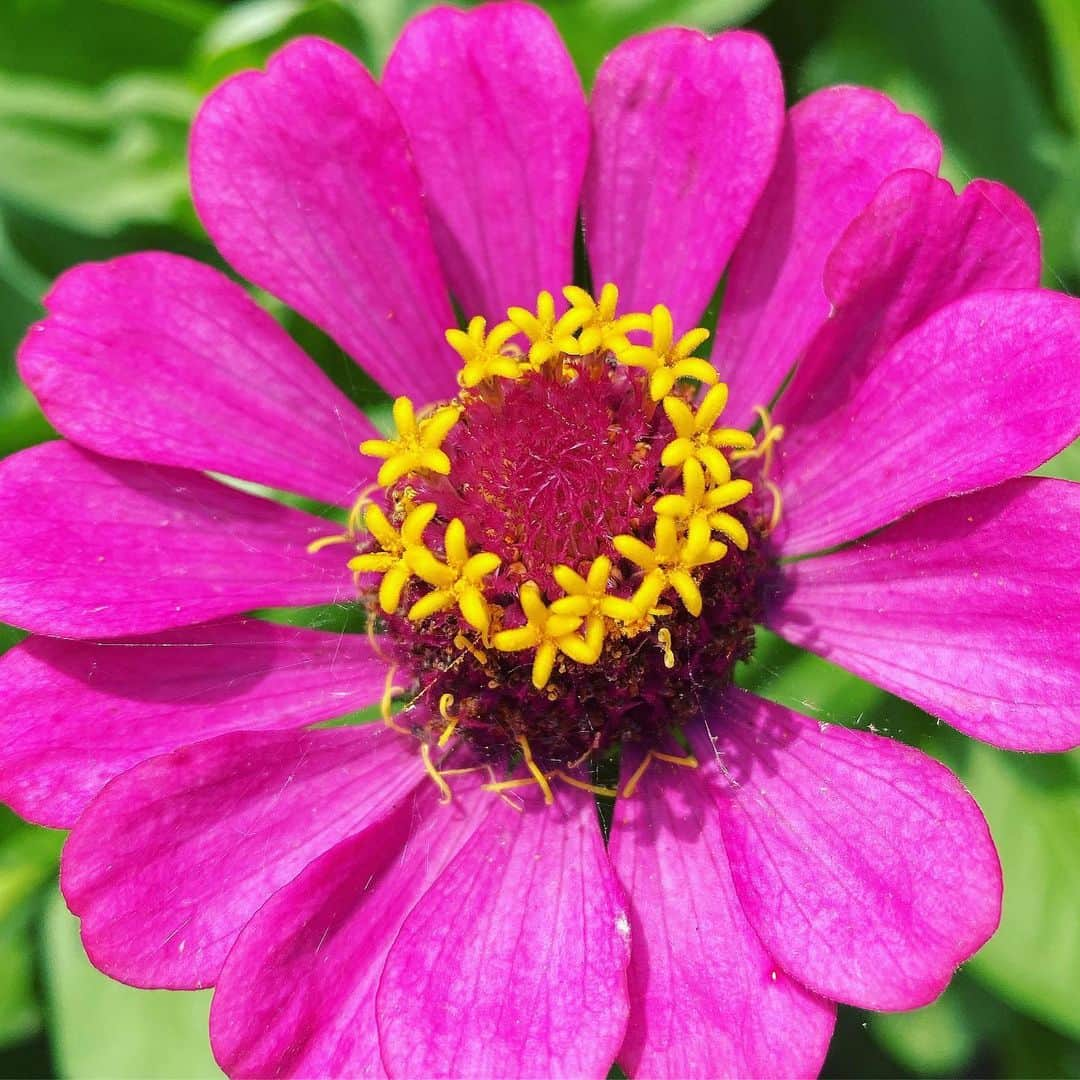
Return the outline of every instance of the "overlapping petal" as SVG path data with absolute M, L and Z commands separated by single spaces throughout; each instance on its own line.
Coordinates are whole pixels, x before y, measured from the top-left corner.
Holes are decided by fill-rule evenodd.
M 355 596 L 338 552 L 307 553 L 306 544 L 330 531 L 326 520 L 235 490 L 192 471 L 103 458 L 60 441 L 27 449 L 6 460 L 0 468 L 0 516 L 6 524 L 0 535 L 0 619 L 39 633 L 80 638 L 150 633 L 267 606 L 330 603 Z
M 726 783 L 715 789 L 725 846 L 742 909 L 770 954 L 793 978 L 825 997 L 871 1009 L 900 1010 L 923 1006 L 941 994 L 957 965 L 975 952 L 997 928 L 1001 903 L 1001 869 L 985 822 L 974 800 L 948 770 L 917 750 L 875 735 L 815 722 L 767 701 L 733 689 L 701 725 L 686 732 L 699 759 L 713 754 Z
M 456 359 L 442 337 L 454 320 L 434 249 L 411 154 L 398 116 L 370 74 L 345 50 L 319 39 L 299 39 L 272 56 L 265 72 L 247 72 L 229 79 L 206 100 L 195 121 L 191 142 L 192 195 L 203 223 L 224 256 L 244 276 L 273 293 L 323 329 L 388 391 L 429 402 L 453 393 Z
M 467 313 L 502 320 L 511 305 L 531 305 L 542 288 L 555 294 L 572 280 L 577 208 L 590 138 L 585 97 L 571 58 L 549 17 L 540 8 L 510 0 L 482 5 L 468 12 L 440 6 L 408 22 L 387 63 L 382 85 L 404 123 L 418 167 L 437 250 L 452 293 Z
M 308 731 L 230 733 L 144 762 L 111 782 L 81 816 L 63 853 L 61 885 L 70 909 L 81 918 L 84 947 L 95 965 L 113 977 L 137 986 L 188 989 L 212 985 L 239 931 L 268 898 L 326 850 L 391 814 L 423 777 L 415 742 L 380 725 Z
M 892 172 L 912 167 L 936 173 L 940 159 L 940 141 L 922 121 L 898 111 L 890 100 L 874 90 L 836 86 L 813 94 L 791 109 L 774 171 L 732 259 L 712 357 L 722 377 L 731 387 L 730 415 L 734 422 L 749 422 L 753 404 L 769 405 L 789 371 L 831 310 L 822 282 L 826 259 L 847 226 L 867 205 L 884 179 Z
M 939 310 L 875 361 L 859 382 L 827 412 L 815 418 L 781 460 L 786 554 L 816 552 L 866 534 L 933 500 L 986 487 L 1034 469 L 1080 435 L 1075 389 L 1080 375 L 1080 300 L 1049 291 L 1017 289 L 975 293 Z
M 268 314 L 223 274 L 189 259 L 165 253 L 144 253 L 77 267 L 62 276 L 44 301 L 50 317 L 31 328 L 19 353 L 19 369 L 53 424 L 76 443 L 109 456 L 218 472 L 341 505 L 350 505 L 359 487 L 372 478 L 371 465 L 357 454 L 358 443 L 376 434 L 372 426 Z
M 912 701 L 971 736 L 1012 750 L 1065 751 L 1080 744 L 1080 546 L 1075 535 L 1080 514 L 1080 485 L 1050 479 L 1019 479 L 964 497 L 936 502 L 841 553 L 803 561 L 788 569 L 790 595 L 769 621 L 785 637 Z
M 975 179 L 958 196 L 948 182 L 918 170 L 903 170 L 887 178 L 868 206 L 848 227 L 825 264 L 824 288 L 833 312 L 818 332 L 777 405 L 773 418 L 787 426 L 781 453 L 790 456 L 819 446 L 815 422 L 843 405 L 873 366 L 900 338 L 945 305 L 974 292 L 991 289 L 1038 287 L 1040 270 L 1040 242 L 1037 224 L 1029 208 L 1004 185 Z
M 728 865 L 714 793 L 720 775 L 714 758 L 708 757 L 695 769 L 652 763 L 631 797 L 617 800 L 609 847 L 611 861 L 629 899 L 632 950 L 629 977 L 631 1013 L 619 1061 L 633 1077 L 783 1077 L 816 1076 L 827 1050 L 835 1019 L 835 1006 L 804 990 L 776 965 L 743 914 Z M 625 750 L 621 767 L 625 784 L 640 763 L 640 755 Z
M 0 723 L 0 799 L 31 820 L 54 827 L 70 828 L 89 801 L 108 781 L 139 762 L 185 745 L 230 731 L 296 727 L 337 717 L 380 700 L 387 668 L 365 637 L 325 633 L 246 619 L 230 619 L 143 637 L 91 642 L 32 637 L 0 658 L 0 684 L 3 688 L 4 716 Z
M 629 950 L 629 926 L 618 887 L 607 860 L 592 795 L 560 786 L 553 806 L 542 805 L 537 794 L 527 796 L 521 812 L 490 795 L 486 816 L 473 835 L 408 916 L 389 953 L 376 1000 L 383 1061 L 391 1075 L 443 1077 L 484 1076 L 605 1077 L 623 1039 L 628 1009 L 625 971 Z
M 693 30 L 667 29 L 632 38 L 615 49 L 600 67 L 591 99 L 593 143 L 583 196 L 585 234 L 594 281 L 618 283 L 624 311 L 649 311 L 660 302 L 670 307 L 677 326 L 685 331 L 697 323 L 748 220 L 773 166 L 784 121 L 783 91 L 777 62 L 767 42 L 753 34 L 736 31 L 709 37 Z
M 270 899 L 241 933 L 218 980 L 211 1015 L 211 1038 L 216 1058 L 230 1076 L 386 1076 L 379 1048 L 375 998 L 385 959 L 406 917 L 487 816 L 493 795 L 478 790 L 481 776 L 455 778 L 453 801 L 439 805 L 435 786 L 428 783 L 407 799 L 397 811 L 328 851 Z

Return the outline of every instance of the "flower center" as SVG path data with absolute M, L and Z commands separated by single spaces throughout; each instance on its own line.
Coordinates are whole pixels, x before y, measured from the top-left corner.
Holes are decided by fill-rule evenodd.
M 377 477 L 382 499 L 357 504 L 347 537 L 359 551 L 349 562 L 374 618 L 385 630 L 414 702 L 394 723 L 421 738 L 425 761 L 440 787 L 446 783 L 430 756 L 462 742 L 492 770 L 523 765 L 542 786 L 555 774 L 572 782 L 583 761 L 625 741 L 640 742 L 655 755 L 682 760 L 674 735 L 731 676 L 735 664 L 749 655 L 773 561 L 767 536 L 779 507 L 777 490 L 764 477 L 772 443 L 782 433 L 765 422 L 763 439 L 719 424 L 728 393 L 711 363 L 693 354 L 709 335 L 698 328 L 676 339 L 668 309 L 617 316 L 617 289 L 608 284 L 597 299 L 575 286 L 563 290 L 569 307 L 558 314 L 551 294 L 541 293 L 535 310 L 515 308 L 490 332 L 481 317 L 446 337 L 462 360 L 459 396 L 418 416 L 407 397 L 394 402 L 395 438 L 365 442 L 360 451 L 383 460 Z M 531 780 L 497 781 L 496 790 Z M 354 529 L 361 510 L 367 533 Z

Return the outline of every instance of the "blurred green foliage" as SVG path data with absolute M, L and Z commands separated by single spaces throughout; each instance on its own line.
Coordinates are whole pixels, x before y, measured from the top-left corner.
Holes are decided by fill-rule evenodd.
M 408 0 L 2 0 L 0 18 L 0 456 L 53 434 L 13 371 L 12 354 L 52 277 L 74 263 L 154 246 L 217 261 L 193 213 L 186 185 L 185 145 L 188 125 L 202 93 L 233 71 L 260 64 L 284 41 L 303 32 L 333 37 L 377 70 L 405 19 L 425 4 Z M 650 26 L 676 22 L 713 29 L 744 23 L 765 32 L 781 56 L 791 100 L 830 82 L 857 82 L 880 87 L 938 127 L 946 141 L 946 174 L 960 186 L 972 175 L 990 176 L 1014 186 L 1038 212 L 1044 231 L 1047 285 L 1074 292 L 1080 284 L 1080 1 L 1064 0 L 546 0 L 588 84 L 600 59 L 618 40 Z M 825 1070 L 831 1076 L 1080 1076 L 1080 849 L 1080 756 L 1034 757 L 998 752 L 965 740 L 914 708 L 765 633 L 754 662 L 741 673 L 743 683 L 825 721 L 860 726 L 917 744 L 958 771 L 983 805 L 999 846 L 1007 883 L 1003 927 L 936 1004 L 913 1013 L 879 1016 L 844 1010 Z M 110 982 L 89 966 L 54 886 L 61 834 L 28 826 L 0 807 L 0 1076 L 195 1077 L 216 1075 L 206 1044 L 206 996 L 134 991 Z M 291 332 L 367 407 L 377 411 L 384 400 L 322 334 L 293 316 L 277 311 Z M 1080 480 L 1080 449 L 1073 447 L 1039 472 Z M 0 650 L 22 636 L 0 626 Z

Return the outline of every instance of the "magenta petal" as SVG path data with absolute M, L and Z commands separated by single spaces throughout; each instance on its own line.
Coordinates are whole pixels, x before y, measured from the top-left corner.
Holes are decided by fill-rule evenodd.
M 712 786 L 721 781 L 715 759 L 704 758 L 696 770 L 653 762 L 633 795 L 616 803 L 609 847 L 610 858 L 629 899 L 632 946 L 629 974 L 631 1016 L 619 1061 L 632 1077 L 816 1077 L 827 1050 L 835 1019 L 835 1006 L 809 993 L 776 966 L 742 912 L 730 873 Z M 624 750 L 622 769 L 624 783 L 640 763 L 640 755 Z
M 753 404 L 768 405 L 785 377 L 830 311 L 822 280 L 827 257 L 848 224 L 865 208 L 886 176 L 902 168 L 917 168 L 936 173 L 940 158 L 940 141 L 919 119 L 899 112 L 890 100 L 876 91 L 838 86 L 811 95 L 790 111 L 775 169 L 732 259 L 712 357 L 722 377 L 731 384 L 731 420 L 748 420 Z
M 620 891 L 609 867 L 592 795 L 563 786 L 550 808 L 529 795 L 522 813 L 491 796 L 487 815 L 472 837 L 411 912 L 390 951 L 378 990 L 377 1013 L 384 1065 L 391 1075 L 438 1077 L 605 1077 L 623 1039 L 628 1009 L 625 973 L 629 950 L 629 929 Z
M 86 805 L 109 780 L 143 760 L 228 731 L 295 727 L 337 717 L 380 700 L 387 666 L 364 637 L 324 633 L 252 620 L 238 619 L 169 631 L 146 638 L 115 639 L 98 643 L 34 637 L 0 657 L 0 697 L 4 702 L 4 718 L 0 723 L 0 799 L 31 820 L 54 827 L 70 828 Z
M 503 320 L 510 305 L 532 306 L 542 288 L 557 294 L 573 278 L 573 250 L 579 195 L 588 151 L 589 129 L 585 95 L 572 61 L 549 16 L 537 7 L 512 1 L 482 5 L 469 13 L 440 6 L 408 22 L 388 61 L 382 84 L 401 117 L 418 166 L 438 254 L 453 293 L 467 314 Z
M 144 762 L 111 782 L 81 816 L 64 850 L 61 883 L 69 908 L 82 919 L 83 942 L 93 963 L 112 977 L 138 986 L 189 989 L 212 985 L 239 931 L 270 896 L 322 853 L 390 813 L 423 777 L 415 742 L 378 725 L 357 728 L 227 734 Z
M 1080 549 L 1076 537 L 1080 514 L 1080 484 L 1048 479 L 1019 479 L 964 497 L 937 502 L 841 553 L 799 562 L 787 570 L 792 595 L 768 622 L 781 634 L 916 704 L 975 738 L 1013 750 L 1064 751 L 1080 745 Z
M 814 721 L 741 691 L 731 691 L 705 725 L 687 732 L 699 759 L 713 754 L 727 783 L 716 791 L 725 846 L 743 911 L 776 961 L 793 977 L 822 996 L 869 1009 L 906 1010 L 926 1005 L 943 991 L 957 965 L 972 955 L 995 932 L 1000 916 L 1002 882 L 999 862 L 984 819 L 975 802 L 951 772 L 922 753 L 892 740 Z
M 829 257 L 823 283 L 834 312 L 813 340 L 774 412 L 775 419 L 788 427 L 782 449 L 787 458 L 816 453 L 820 442 L 814 421 L 841 406 L 874 364 L 898 340 L 941 307 L 972 292 L 998 288 L 1036 288 L 1040 273 L 1040 241 L 1036 220 L 1023 201 L 1002 185 L 977 179 L 957 196 L 948 182 L 917 170 L 905 170 L 887 178 L 865 211 L 852 222 Z
M 633 38 L 619 46 L 601 65 L 592 96 L 593 146 L 583 197 L 584 224 L 593 277 L 598 287 L 609 280 L 619 285 L 623 311 L 648 311 L 659 302 L 671 307 L 677 325 L 688 330 L 703 313 L 773 167 L 784 122 L 783 90 L 778 66 L 769 44 L 755 34 L 735 31 L 710 38 L 696 31 L 668 28 Z
M 266 606 L 331 603 L 355 596 L 339 547 L 308 555 L 306 544 L 336 529 L 331 522 L 235 490 L 195 472 L 103 458 L 63 442 L 52 442 L 14 454 L 0 466 L 0 577 L 0 619 L 42 634 L 76 637 L 104 637 L 148 633 Z
M 389 392 L 409 394 L 426 403 L 454 392 L 457 357 L 442 338 L 446 328 L 456 325 L 437 262 L 409 148 L 397 114 L 368 72 L 345 50 L 319 39 L 301 39 L 286 46 L 270 60 L 265 73 L 247 72 L 229 79 L 204 102 L 193 128 L 190 151 L 193 195 L 201 220 L 224 256 L 248 279 L 269 290 L 326 331 Z
M 186 258 L 162 253 L 144 253 L 77 267 L 63 275 L 44 301 L 50 316 L 30 330 L 19 352 L 19 371 L 38 397 L 48 418 L 63 434 L 86 447 L 110 456 L 218 472 L 341 505 L 350 505 L 358 488 L 372 476 L 371 465 L 356 452 L 359 441 L 375 436 L 372 426 L 277 324 L 234 283 L 215 270 Z
M 1034 469 L 1080 434 L 1080 414 L 1076 406 L 1080 374 L 1080 300 L 1042 290 L 1004 290 L 973 294 L 938 311 L 877 360 L 861 380 L 824 415 L 817 415 L 791 455 L 781 457 L 786 554 L 809 553 L 854 539 L 936 499 L 986 487 Z
M 448 804 L 437 804 L 435 786 L 426 784 L 393 814 L 333 848 L 272 897 L 241 932 L 218 981 L 211 1014 L 211 1038 L 217 1060 L 230 1076 L 384 1077 L 376 1021 L 376 993 L 385 958 L 409 912 L 486 817 L 493 796 L 461 776 L 454 780 L 454 799 Z

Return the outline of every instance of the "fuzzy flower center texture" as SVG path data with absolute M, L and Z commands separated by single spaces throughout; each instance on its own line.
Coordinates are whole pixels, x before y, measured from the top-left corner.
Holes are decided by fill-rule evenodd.
M 420 739 L 424 764 L 447 798 L 452 793 L 447 778 L 463 768 L 487 768 L 494 792 L 536 782 L 550 800 L 553 779 L 614 795 L 590 780 L 589 763 L 630 741 L 654 758 L 694 766 L 681 741 L 680 729 L 731 677 L 736 663 L 748 657 L 775 561 L 768 537 L 780 514 L 780 492 L 768 478 L 772 447 L 782 434 L 762 411 L 760 436 L 721 423 L 729 392 L 711 362 L 696 354 L 710 335 L 700 328 L 676 337 L 667 307 L 619 315 L 617 287 L 608 283 L 596 298 L 577 286 L 566 287 L 562 312 L 551 293 L 541 292 L 533 309 L 510 307 L 506 320 L 490 327 L 481 316 L 445 336 L 461 360 L 458 396 L 421 411 L 404 396 L 393 402 L 394 436 L 361 444 L 361 452 L 381 460 L 376 483 L 355 505 L 345 534 L 325 539 L 355 545 L 349 564 L 371 619 L 392 643 L 394 666 L 385 701 L 387 722 Z M 404 693 L 406 708 L 392 716 L 389 702 Z

